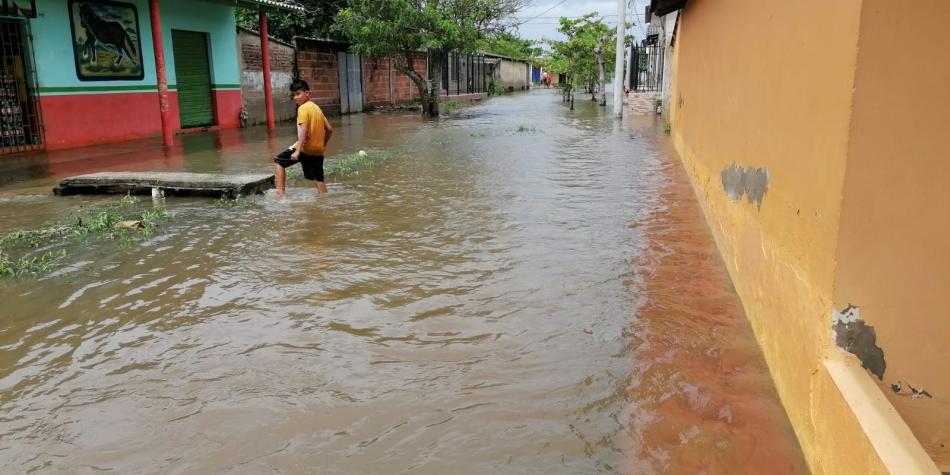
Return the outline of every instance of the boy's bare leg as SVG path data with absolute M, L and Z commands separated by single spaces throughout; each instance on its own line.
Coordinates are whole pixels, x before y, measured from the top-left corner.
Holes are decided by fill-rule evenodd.
M 327 193 L 328 191 L 325 182 L 318 181 L 314 180 L 314 184 L 316 189 L 317 189 L 318 193 Z
M 285 195 L 285 169 L 281 166 L 275 163 L 274 165 L 275 169 L 275 185 L 277 194 L 280 198 Z

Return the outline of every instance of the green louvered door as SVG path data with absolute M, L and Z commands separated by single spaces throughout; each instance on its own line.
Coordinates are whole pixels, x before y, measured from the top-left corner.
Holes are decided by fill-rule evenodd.
M 213 125 L 214 121 L 208 41 L 207 33 L 173 30 L 172 35 L 177 89 L 181 123 L 182 128 L 196 127 Z

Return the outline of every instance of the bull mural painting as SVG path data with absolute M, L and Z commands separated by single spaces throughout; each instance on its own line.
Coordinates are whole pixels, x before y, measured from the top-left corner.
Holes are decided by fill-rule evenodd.
M 76 59 L 77 76 L 82 80 L 97 80 L 142 79 L 144 75 L 141 60 L 141 47 L 139 39 L 139 28 L 137 12 L 134 5 L 103 0 L 70 0 L 69 6 Z

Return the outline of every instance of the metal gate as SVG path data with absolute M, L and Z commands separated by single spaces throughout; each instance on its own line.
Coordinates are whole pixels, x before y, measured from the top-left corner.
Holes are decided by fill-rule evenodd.
M 197 127 L 213 125 L 214 121 L 214 111 L 212 97 L 212 90 L 208 44 L 208 37 L 206 33 L 177 30 L 172 30 L 173 51 L 174 55 L 176 79 L 181 125 L 182 128 Z
M 26 21 L 3 19 L 0 22 L 0 76 L 0 155 L 39 150 L 43 148 L 43 134 L 39 100 L 36 90 L 37 81 L 31 49 L 29 43 L 29 26 Z
M 632 52 L 629 85 L 631 91 L 641 91 L 645 92 L 662 90 L 664 63 L 664 47 L 656 45 L 647 45 L 645 46 L 634 46 Z
M 462 55 L 452 51 L 439 56 L 430 57 L 430 62 L 440 61 L 442 74 L 441 87 L 441 93 L 448 96 L 486 92 L 486 82 L 485 77 L 489 69 L 489 61 L 481 54 Z M 433 70 L 430 66 L 428 75 L 435 82 Z
M 340 91 L 341 114 L 354 113 L 363 111 L 362 66 L 362 57 L 358 54 L 343 52 L 338 52 L 338 68 Z

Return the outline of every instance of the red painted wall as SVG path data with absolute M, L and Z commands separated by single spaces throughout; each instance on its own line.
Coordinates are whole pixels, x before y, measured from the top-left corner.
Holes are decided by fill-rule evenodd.
M 44 96 L 40 98 L 47 150 L 51 150 L 126 140 L 145 136 L 161 131 L 161 122 L 157 93 L 116 93 L 114 94 L 91 94 Z M 169 100 L 174 129 L 179 128 L 177 94 L 169 92 Z
M 54 150 L 134 139 L 161 133 L 161 122 L 157 92 L 137 93 L 88 94 L 41 96 L 40 100 L 45 132 L 46 150 Z M 213 91 L 216 125 L 221 128 L 239 127 L 239 117 L 241 106 L 241 92 L 237 90 Z M 168 91 L 171 127 L 175 131 L 181 130 L 177 92 Z
M 215 119 L 216 125 L 220 128 L 233 128 L 241 126 L 239 118 L 242 105 L 241 90 L 216 90 L 212 92 L 215 110 Z M 281 92 L 275 91 L 275 95 Z M 177 97 L 176 99 L 176 110 L 177 108 Z

